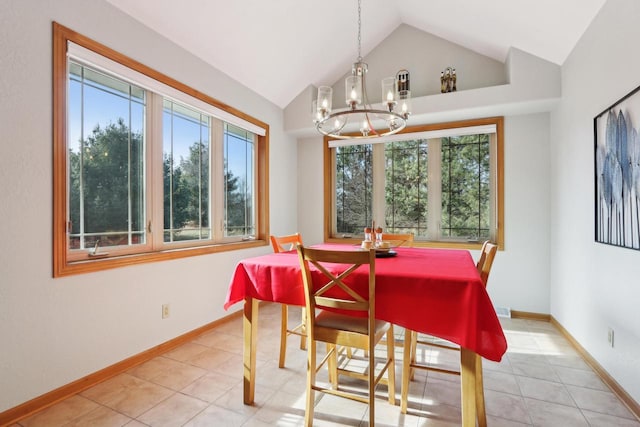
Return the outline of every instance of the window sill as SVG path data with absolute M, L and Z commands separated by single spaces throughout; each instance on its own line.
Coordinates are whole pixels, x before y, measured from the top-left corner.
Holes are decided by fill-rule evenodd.
M 265 240 L 253 240 L 239 242 L 209 245 L 205 246 L 185 248 L 179 248 L 160 251 L 135 254 L 91 257 L 81 260 L 69 261 L 66 259 L 54 259 L 53 272 L 54 278 L 94 272 L 127 266 L 182 258 L 215 253 L 246 249 L 268 245 L 269 243 Z
M 457 249 L 478 250 L 482 248 L 483 241 L 456 241 L 452 240 L 448 241 L 436 241 L 414 240 L 413 247 L 416 248 L 442 248 Z M 326 239 L 326 243 L 335 243 L 359 245 L 363 239 L 348 237 L 342 238 L 333 237 Z

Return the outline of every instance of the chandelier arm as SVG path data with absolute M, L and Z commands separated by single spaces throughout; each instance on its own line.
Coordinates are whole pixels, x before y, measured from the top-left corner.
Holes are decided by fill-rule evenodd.
M 377 115 L 389 117 L 394 121 L 396 125 L 393 129 L 383 132 L 376 131 L 370 123 L 370 134 L 366 135 L 348 134 L 350 135 L 341 135 L 340 132 L 344 129 L 348 122 L 348 117 L 355 113 L 347 109 L 345 110 L 335 111 L 327 115 L 316 123 L 316 129 L 323 135 L 336 139 L 361 139 L 382 137 L 397 133 L 406 127 L 406 118 L 400 113 L 394 111 L 390 112 L 385 110 L 373 109 L 362 109 L 357 111 L 358 114 L 371 115 L 375 116 Z M 345 122 L 341 124 L 340 128 L 327 130 L 322 127 L 333 120 L 338 119 L 343 116 L 347 117 Z
M 368 69 L 369 68 L 363 68 L 362 71 L 362 98 L 363 104 L 365 108 L 371 108 L 371 105 L 369 101 L 367 91 L 366 76 Z

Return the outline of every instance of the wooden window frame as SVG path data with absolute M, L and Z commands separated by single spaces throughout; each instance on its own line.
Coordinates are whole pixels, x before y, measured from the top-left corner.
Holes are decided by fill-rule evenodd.
M 269 245 L 269 190 L 268 175 L 269 125 L 180 82 L 150 68 L 110 48 L 53 21 L 52 27 L 53 37 L 53 277 L 60 277 L 109 269 L 132 265 L 256 247 Z M 92 259 L 74 260 L 69 258 L 68 225 L 68 211 L 67 116 L 67 50 L 68 42 L 72 42 L 134 70 L 197 99 L 264 129 L 265 136 L 257 135 L 255 180 L 256 220 L 256 229 L 255 240 L 239 241 L 166 249 L 116 256 L 108 256 Z
M 490 125 L 496 125 L 496 153 L 490 160 L 491 166 L 495 168 L 495 174 L 491 179 L 495 179 L 495 210 L 496 220 L 495 242 L 500 250 L 504 250 L 504 117 L 490 117 L 477 119 L 414 126 L 405 128 L 400 134 L 407 134 L 448 129 Z M 325 136 L 323 141 L 324 173 L 324 236 L 325 242 L 342 243 L 357 243 L 362 240 L 361 236 L 356 236 L 341 238 L 332 235 L 335 218 L 334 211 L 335 207 L 333 194 L 335 183 L 335 177 L 333 173 L 333 154 L 328 142 L 333 139 Z M 467 242 L 440 240 L 414 240 L 414 247 L 429 247 L 471 249 L 479 249 L 483 242 Z

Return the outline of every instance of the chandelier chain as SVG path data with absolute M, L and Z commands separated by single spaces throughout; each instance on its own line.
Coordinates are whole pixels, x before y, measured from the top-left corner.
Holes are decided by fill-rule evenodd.
M 358 58 L 358 62 L 362 62 L 361 49 L 361 0 L 358 0 Z

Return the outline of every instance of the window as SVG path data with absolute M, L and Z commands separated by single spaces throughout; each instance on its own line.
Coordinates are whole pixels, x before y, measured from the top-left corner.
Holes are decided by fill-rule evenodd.
M 224 215 L 225 221 L 224 236 L 236 236 L 253 235 L 255 226 L 255 214 L 253 206 L 253 197 L 254 193 L 253 184 L 254 140 L 252 135 L 243 129 L 225 124 L 224 133 L 224 147 L 225 169 L 224 180 L 225 192 Z
M 372 164 L 372 145 L 354 145 L 337 149 L 335 153 L 336 159 L 336 185 L 335 189 L 336 201 L 336 229 L 339 233 L 356 234 L 362 229 L 364 224 L 370 224 L 372 219 L 372 189 L 373 185 Z
M 268 125 L 259 121 L 54 23 L 54 277 L 132 264 L 263 245 L 267 243 L 268 194 L 266 181 L 268 136 Z
M 209 191 L 210 173 L 210 148 L 211 118 L 197 111 L 165 99 L 163 103 L 163 190 L 164 242 L 199 241 L 211 239 Z
M 325 182 L 330 183 L 325 195 L 325 208 L 330 214 L 325 234 L 328 239 L 361 239 L 363 229 L 374 221 L 390 233 L 413 233 L 417 245 L 459 246 L 472 247 L 488 238 L 503 245 L 502 176 L 502 118 L 491 118 L 408 128 L 398 135 L 373 140 L 325 140 Z
M 69 250 L 78 254 L 88 248 L 119 246 L 137 246 L 146 244 L 145 223 L 144 142 L 145 92 L 140 88 L 73 62 L 69 62 L 68 108 L 69 220 Z

